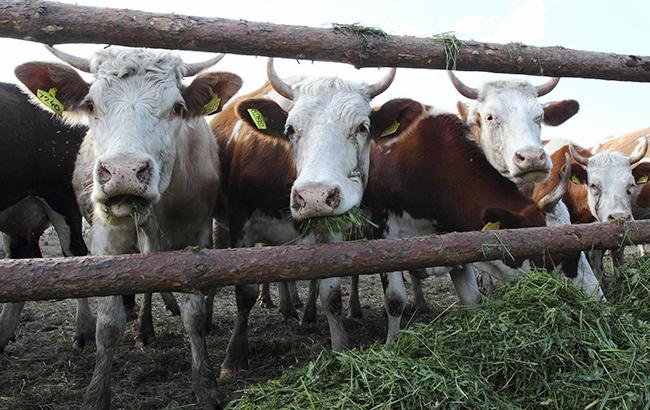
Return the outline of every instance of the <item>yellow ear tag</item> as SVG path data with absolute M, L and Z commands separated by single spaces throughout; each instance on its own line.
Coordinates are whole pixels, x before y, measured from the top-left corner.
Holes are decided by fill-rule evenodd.
M 571 182 L 577 185 L 580 185 L 581 183 L 580 179 L 575 175 L 572 175 L 570 181 L 571 179 Z
M 267 126 L 264 117 L 261 112 L 257 109 L 253 108 L 248 108 L 247 111 L 255 125 L 259 130 L 263 130 L 267 129 Z
M 639 176 L 636 180 L 636 183 L 641 185 L 647 183 L 649 178 L 648 177 L 647 175 L 641 175 L 643 176 Z
M 501 222 L 499 221 L 495 221 L 497 222 L 489 222 L 485 224 L 481 231 L 485 232 L 486 231 L 499 230 L 501 226 Z
M 400 125 L 400 123 L 396 121 L 394 121 L 389 127 L 384 130 L 380 136 L 380 137 L 384 137 L 392 134 L 396 132 L 398 129 Z
M 42 90 L 37 88 L 37 97 L 42 103 L 53 111 L 57 115 L 61 116 L 64 111 L 64 107 L 62 103 L 55 97 L 57 90 L 56 88 L 51 88 L 47 91 Z
M 218 109 L 221 101 L 219 97 L 218 93 L 215 92 L 212 98 L 203 108 L 201 115 L 206 116 L 211 115 L 217 112 Z

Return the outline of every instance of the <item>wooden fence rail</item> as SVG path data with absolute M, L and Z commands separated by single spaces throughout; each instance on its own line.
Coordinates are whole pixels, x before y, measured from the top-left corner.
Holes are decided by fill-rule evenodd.
M 6 302 L 165 291 L 179 291 L 194 292 L 224 285 L 309 279 L 348 275 L 352 273 L 365 274 L 434 266 L 452 265 L 474 261 L 507 258 L 511 255 L 515 258 L 574 252 L 580 250 L 617 248 L 622 244 L 643 243 L 650 242 L 650 220 L 621 224 L 592 224 L 480 232 L 452 233 L 443 235 L 397 240 L 380 240 L 325 244 L 309 246 L 292 246 L 212 250 L 204 250 L 197 252 L 165 252 L 143 255 L 129 255 L 106 257 L 80 257 L 44 259 L 0 260 L 0 302 Z
M 0 36 L 41 42 L 48 44 L 73 43 L 92 43 L 230 53 L 340 62 L 352 64 L 357 67 L 375 67 L 380 66 L 444 69 L 450 65 L 450 57 L 455 57 L 457 70 L 481 71 L 565 77 L 577 77 L 646 82 L 650 81 L 650 57 L 575 50 L 559 47 L 536 47 L 518 43 L 500 44 L 469 41 L 458 42 L 447 38 L 422 38 L 396 35 L 344 34 L 333 29 L 283 25 L 217 18 L 210 18 L 84 6 L 37 0 L 0 0 Z M 454 48 L 460 45 L 457 56 Z

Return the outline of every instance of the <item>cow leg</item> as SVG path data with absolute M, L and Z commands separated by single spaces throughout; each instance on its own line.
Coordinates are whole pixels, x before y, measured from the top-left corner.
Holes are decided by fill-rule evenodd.
M 301 308 L 303 307 L 303 303 L 300 299 L 299 293 L 297 289 L 296 281 L 290 281 L 292 282 L 287 282 L 287 284 L 293 305 L 296 309 Z
M 319 280 L 319 291 L 321 303 L 321 307 L 326 314 L 330 331 L 332 350 L 336 352 L 343 352 L 349 345 L 346 331 L 343 325 L 342 315 L 341 278 L 328 278 Z
M 227 348 L 226 356 L 221 367 L 220 378 L 225 379 L 233 376 L 237 369 L 248 369 L 248 338 L 247 334 L 248 320 L 251 310 L 255 304 L 259 293 L 259 285 L 240 285 L 235 288 L 237 308 L 237 316 L 232 335 Z
M 350 293 L 348 311 L 348 318 L 356 318 L 358 319 L 363 317 L 363 313 L 361 307 L 359 297 L 359 275 L 352 275 L 350 278 Z
M 218 289 L 210 289 L 205 297 L 206 316 L 205 327 L 206 334 L 210 334 L 213 330 L 213 324 L 212 319 L 213 321 L 214 305 L 214 299 Z
M 138 314 L 136 312 L 136 298 L 135 294 L 129 294 L 127 295 L 122 295 L 123 303 L 126 313 L 127 321 L 132 321 L 138 318 Z
M 90 383 L 84 395 L 82 409 L 109 409 L 111 397 L 110 387 L 111 379 L 111 368 L 115 352 L 121 340 L 124 333 L 126 321 L 126 315 L 122 301 L 121 296 L 110 296 L 99 299 L 97 311 L 96 344 L 97 348 L 95 365 L 93 375 Z
M 181 317 L 189 338 L 192 357 L 192 388 L 198 400 L 198 407 L 204 409 L 214 409 L 221 408 L 221 403 L 217 391 L 217 381 L 214 369 L 209 360 L 207 349 L 205 328 L 206 318 L 205 301 L 201 295 L 191 295 L 187 294 L 182 296 L 181 309 Z
M 590 263 L 593 271 L 597 277 L 602 278 L 603 272 L 603 262 L 604 250 L 592 250 L 589 255 Z
M 5 303 L 0 314 L 0 352 L 2 352 L 8 343 L 14 336 L 14 332 L 20 320 L 20 316 L 25 303 L 26 302 L 19 302 L 15 303 Z
M 574 287 L 581 290 L 593 298 L 595 302 L 605 301 L 604 293 L 603 292 L 598 279 L 594 274 L 588 262 L 584 252 L 580 252 L 577 263 L 577 266 L 575 270 L 576 273 L 574 277 L 569 277 Z M 569 269 L 565 269 L 565 275 L 568 270 Z M 564 261 L 563 268 L 565 263 Z
M 469 305 L 474 305 L 480 302 L 481 297 L 476 280 L 476 275 L 473 266 L 470 264 L 466 264 L 459 267 L 455 267 L 449 272 L 456 291 L 460 299 L 462 304 Z
M 407 301 L 406 291 L 401 270 L 400 271 L 383 274 L 384 290 L 384 304 L 388 319 L 388 326 L 386 344 L 391 343 L 400 329 L 401 318 L 405 308 Z
M 181 314 L 179 306 L 173 294 L 169 292 L 161 292 L 160 295 L 162 298 L 166 308 L 170 313 L 171 311 L 172 316 L 180 316 Z
M 622 247 L 617 249 L 612 251 L 611 250 L 613 263 L 615 267 L 621 266 L 625 263 L 625 259 L 624 255 L 625 247 Z
M 293 305 L 290 292 L 289 287 L 287 282 L 280 282 L 276 285 L 278 285 L 280 303 L 279 310 L 282 315 L 284 320 L 294 319 L 299 320 L 299 315 L 296 309 Z
M 422 313 L 430 312 L 430 308 L 425 298 L 422 285 L 422 279 L 426 277 L 426 271 L 423 269 L 417 269 L 415 270 L 408 271 L 412 286 L 413 290 L 413 299 L 412 304 L 414 312 Z
M 152 318 L 152 293 L 145 293 L 143 299 L 139 317 L 137 332 L 134 343 L 136 348 L 143 349 L 148 344 L 151 339 L 155 338 L 155 333 Z
M 78 348 L 83 348 L 88 344 L 95 342 L 95 333 L 96 321 L 90 310 L 89 302 L 87 298 L 77 299 L 77 306 L 75 327 L 74 346 Z
M 318 286 L 318 280 L 310 280 L 309 285 L 308 296 L 307 300 L 301 321 L 301 325 L 305 324 L 316 323 L 317 308 Z
M 263 284 L 262 282 L 261 293 L 261 306 L 265 308 L 274 308 L 275 306 L 272 299 L 270 292 L 270 283 L 268 282 L 264 282 Z

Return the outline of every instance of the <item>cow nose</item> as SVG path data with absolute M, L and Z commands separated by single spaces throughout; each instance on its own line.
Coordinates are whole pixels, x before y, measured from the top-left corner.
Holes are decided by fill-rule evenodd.
M 153 175 L 153 164 L 151 159 L 108 159 L 106 160 L 100 160 L 97 165 L 96 180 L 108 198 L 120 195 L 142 195 L 147 191 L 151 184 Z
M 633 219 L 631 214 L 626 212 L 614 212 L 607 215 L 607 222 L 625 222 L 630 221 Z
M 291 207 L 294 212 L 294 218 L 303 219 L 314 217 L 331 215 L 340 207 L 342 200 L 342 196 L 340 187 L 323 184 L 311 184 L 293 188 L 292 201 Z
M 544 149 L 538 148 L 527 149 L 519 150 L 515 152 L 513 160 L 515 165 L 522 171 L 529 171 L 546 168 L 546 153 Z

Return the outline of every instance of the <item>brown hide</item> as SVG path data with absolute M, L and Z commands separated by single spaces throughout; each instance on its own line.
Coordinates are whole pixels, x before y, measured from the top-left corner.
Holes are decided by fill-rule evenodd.
M 255 210 L 259 210 L 270 216 L 277 217 L 289 214 L 289 202 L 291 186 L 296 176 L 289 142 L 278 138 L 265 136 L 243 120 L 236 135 L 232 134 L 238 121 L 237 108 L 240 102 L 247 99 L 264 96 L 272 90 L 268 83 L 259 89 L 249 94 L 239 97 L 225 107 L 223 111 L 211 121 L 211 127 L 218 141 L 222 176 L 222 197 L 227 199 L 220 206 L 219 213 L 230 221 L 231 241 L 237 241 L 241 236 L 243 225 Z
M 569 211 L 572 223 L 590 223 L 596 221 L 588 207 L 587 192 L 586 184 L 577 184 L 572 182 L 568 182 L 566 192 L 562 199 Z M 536 202 L 555 188 L 560 181 L 560 171 L 564 164 L 565 160 L 565 154 L 569 153 L 569 146 L 567 145 L 552 153 L 551 157 L 553 165 L 548 179 L 542 182 L 534 184 L 531 196 L 532 200 Z M 574 145 L 578 153 L 586 157 L 592 156 L 591 152 L 578 146 Z M 572 166 L 580 166 L 571 156 L 570 158 Z

